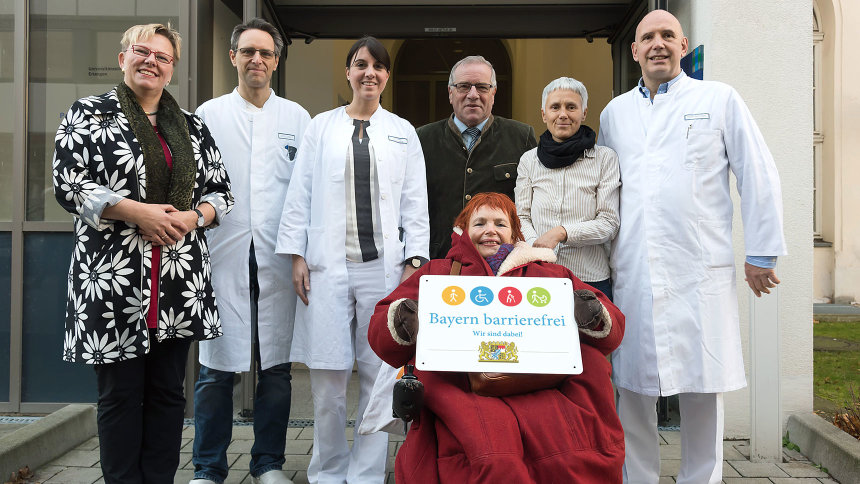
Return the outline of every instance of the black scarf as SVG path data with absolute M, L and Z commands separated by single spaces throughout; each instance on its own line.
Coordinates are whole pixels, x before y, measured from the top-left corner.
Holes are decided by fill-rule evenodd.
M 140 145 L 143 155 L 146 173 L 146 203 L 169 204 L 181 211 L 190 210 L 196 173 L 196 164 L 186 119 L 175 100 L 165 89 L 162 93 L 158 109 L 158 127 L 171 151 L 173 165 L 171 170 L 167 165 L 163 149 L 156 133 L 131 89 L 123 82 L 116 87 L 117 96 L 123 113 Z
M 542 165 L 550 169 L 561 168 L 569 166 L 582 156 L 585 150 L 594 148 L 596 136 L 594 131 L 589 127 L 585 125 L 581 125 L 578 131 L 572 136 L 566 140 L 560 143 L 555 141 L 548 129 L 541 135 L 537 149 L 537 156 Z

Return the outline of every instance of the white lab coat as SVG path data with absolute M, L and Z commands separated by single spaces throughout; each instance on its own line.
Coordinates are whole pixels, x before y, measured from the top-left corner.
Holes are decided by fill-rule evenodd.
M 249 266 L 249 249 L 253 238 L 260 290 L 258 302 L 258 324 L 261 364 L 263 370 L 289 361 L 296 297 L 291 285 L 291 258 L 275 254 L 275 244 L 283 203 L 293 170 L 297 149 L 310 119 L 308 112 L 296 103 L 277 96 L 273 90 L 261 111 L 253 112 L 246 109 L 246 102 L 235 88 L 232 93 L 210 100 L 199 107 L 196 113 L 204 120 L 221 152 L 221 159 L 228 173 L 236 203 L 233 212 L 221 222 L 220 226 L 207 232 L 214 289 L 222 322 L 223 336 L 212 340 L 200 341 L 199 360 L 205 366 L 224 371 L 249 371 L 252 364 L 252 347 Z
M 715 393 L 739 389 L 746 385 L 739 331 L 732 233 L 732 202 L 730 197 L 729 168 L 735 174 L 740 195 L 746 255 L 775 256 L 786 254 L 783 232 L 781 191 L 777 169 L 762 136 L 745 104 L 733 87 L 717 82 L 703 82 L 683 76 L 664 94 L 656 95 L 653 104 L 636 88 L 612 100 L 601 115 L 599 143 L 618 152 L 621 174 L 620 231 L 614 242 L 611 258 L 614 302 L 626 315 L 626 331 L 621 345 L 612 355 L 614 384 L 644 395 L 669 395 L 688 392 Z
M 310 273 L 309 305 L 297 304 L 294 336 L 291 359 L 316 369 L 344 370 L 352 368 L 354 359 L 347 306 L 348 286 L 345 250 L 346 225 L 344 172 L 354 126 L 344 107 L 316 115 L 307 129 L 296 163 L 293 180 L 287 194 L 279 231 L 276 252 L 280 254 L 297 254 L 305 257 Z M 380 107 L 371 116 L 367 134 L 373 146 L 379 187 L 377 200 L 383 237 L 383 252 L 386 292 L 392 291 L 399 283 L 405 258 L 415 256 L 428 257 L 429 227 L 424 159 L 422 150 L 414 128 L 406 121 Z M 358 322 L 367 326 L 369 320 Z

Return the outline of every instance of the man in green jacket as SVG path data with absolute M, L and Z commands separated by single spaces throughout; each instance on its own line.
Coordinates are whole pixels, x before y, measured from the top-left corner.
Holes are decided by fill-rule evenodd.
M 513 200 L 518 164 L 521 155 L 536 146 L 535 134 L 531 125 L 491 115 L 496 89 L 496 74 L 491 64 L 481 56 L 469 56 L 457 62 L 450 72 L 448 91 L 454 114 L 445 119 L 420 127 L 417 131 L 424 152 L 426 171 L 430 225 L 430 259 L 444 258 L 451 246 L 450 236 L 455 218 L 474 195 L 481 192 L 498 192 L 506 194 Z

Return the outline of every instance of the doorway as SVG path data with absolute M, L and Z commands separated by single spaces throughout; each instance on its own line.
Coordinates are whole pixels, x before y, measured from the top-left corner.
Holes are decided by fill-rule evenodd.
M 512 74 L 511 59 L 505 46 L 500 39 L 406 39 L 398 51 L 394 62 L 393 77 L 394 81 L 393 102 L 394 112 L 411 122 L 413 126 L 418 127 L 447 117 L 452 113 L 447 90 L 450 70 L 455 63 L 466 56 L 481 55 L 492 64 L 496 72 L 498 90 L 493 108 L 493 113 L 507 118 L 512 118 L 512 91 L 511 86 Z

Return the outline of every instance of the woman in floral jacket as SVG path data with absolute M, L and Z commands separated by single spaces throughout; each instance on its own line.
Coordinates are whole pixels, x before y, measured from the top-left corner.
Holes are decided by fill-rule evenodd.
M 200 119 L 181 109 L 165 89 L 180 54 L 181 39 L 169 26 L 154 24 L 131 27 L 123 36 L 118 60 L 125 80 L 109 93 L 80 99 L 72 105 L 57 131 L 53 164 L 54 191 L 60 205 L 74 215 L 75 245 L 69 272 L 63 360 L 93 364 L 97 375 L 99 396 L 98 417 L 102 469 L 106 483 L 172 483 L 178 463 L 184 405 L 183 382 L 190 341 L 220 336 L 220 323 L 212 288 L 208 250 L 203 228 L 213 226 L 231 209 L 233 201 L 227 175 L 211 135 Z

